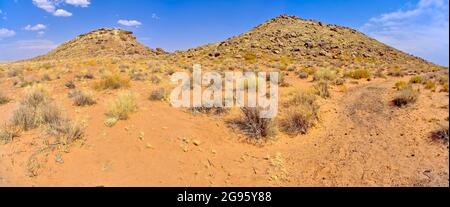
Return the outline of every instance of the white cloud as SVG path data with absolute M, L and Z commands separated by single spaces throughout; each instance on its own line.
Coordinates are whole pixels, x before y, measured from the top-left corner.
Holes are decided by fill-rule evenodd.
M 66 10 L 59 8 L 65 4 L 66 4 L 78 7 L 86 8 L 87 7 L 91 4 L 90 0 L 32 0 L 34 5 L 39 8 L 44 10 L 47 12 L 59 17 L 68 17 L 72 16 L 72 13 Z
M 37 24 L 37 25 L 32 26 L 30 25 L 26 25 L 28 26 L 24 27 L 25 30 L 30 31 L 37 31 L 44 30 L 46 29 L 46 25 L 41 24 Z
M 75 6 L 84 7 L 88 7 L 90 4 L 90 0 L 65 0 L 65 3 Z
M 134 27 L 138 27 L 138 26 L 142 25 L 142 23 L 136 20 L 119 20 L 118 23 L 119 24 L 126 26 Z
M 45 35 L 45 32 L 43 31 L 39 31 L 37 34 L 38 37 L 41 37 Z
M 158 20 L 161 18 L 155 13 L 152 14 L 152 19 L 154 19 Z
M 57 44 L 49 40 L 39 39 L 35 39 L 33 40 L 22 40 L 4 44 L 0 44 L 0 55 L 1 59 L 0 61 L 25 59 L 35 57 L 46 53 L 52 49 L 56 48 Z
M 68 17 L 72 16 L 72 13 L 69 12 L 63 9 L 57 9 L 53 14 L 54 16 L 63 17 Z
M 360 30 L 380 41 L 404 51 L 442 65 L 448 66 L 449 62 L 449 19 L 448 14 L 449 4 L 449 0 L 420 0 L 413 8 L 406 10 L 400 10 L 393 12 L 380 15 L 369 20 Z
M 4 28 L 0 28 L 0 39 L 2 38 L 11 37 L 15 35 L 16 34 L 15 31 Z
M 33 4 L 39 8 L 40 8 L 50 13 L 51 13 L 55 12 L 56 8 L 55 4 L 59 3 L 55 0 L 33 0 Z

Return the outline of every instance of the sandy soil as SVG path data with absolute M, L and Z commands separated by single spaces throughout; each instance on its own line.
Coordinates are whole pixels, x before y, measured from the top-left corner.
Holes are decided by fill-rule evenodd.
M 86 120 L 87 126 L 85 139 L 69 147 L 51 149 L 45 144 L 46 137 L 42 130 L 29 131 L 7 145 L 0 145 L 0 186 L 449 186 L 449 154 L 448 145 L 430 139 L 430 133 L 437 128 L 438 124 L 448 118 L 448 93 L 422 91 L 419 102 L 412 107 L 400 109 L 390 105 L 395 92 L 393 87 L 398 78 L 374 80 L 370 82 L 362 81 L 358 84 L 347 83 L 348 90 L 343 93 L 334 88 L 331 99 L 320 101 L 321 106 L 320 123 L 306 135 L 291 137 L 281 134 L 263 146 L 258 146 L 245 142 L 244 136 L 227 126 L 227 120 L 236 115 L 235 112 L 222 117 L 217 116 L 195 115 L 180 109 L 171 108 L 166 102 L 151 102 L 146 99 L 151 87 L 144 83 L 134 81 L 132 90 L 141 94 L 139 111 L 131 116 L 129 120 L 118 122 L 112 129 L 104 125 L 105 104 L 116 92 L 102 93 L 97 96 L 98 104 L 90 107 L 76 108 L 72 106 L 61 81 L 52 81 L 50 85 L 56 102 L 66 109 L 66 113 L 75 119 Z M 12 90 L 8 80 L 0 84 L 14 100 L 8 104 L 0 106 L 0 123 L 6 123 L 24 92 L 20 89 Z M 296 87 L 282 89 L 284 94 L 309 85 L 308 81 L 292 78 L 288 80 Z

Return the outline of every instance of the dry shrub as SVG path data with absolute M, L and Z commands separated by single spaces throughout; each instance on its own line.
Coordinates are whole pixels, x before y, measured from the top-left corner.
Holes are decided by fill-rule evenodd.
M 59 143 L 62 144 L 69 144 L 76 140 L 80 139 L 84 136 L 84 132 L 83 127 L 82 127 L 78 124 L 72 123 L 70 120 L 66 119 L 60 119 L 47 126 L 47 132 L 50 134 L 59 138 Z
M 441 89 L 440 92 L 447 92 L 448 94 L 449 90 L 449 85 L 450 84 L 446 83 L 444 84 L 443 84 Z
M 337 77 L 336 71 L 327 69 L 321 69 L 315 72 L 313 77 L 313 81 L 334 81 Z
M 167 95 L 166 94 L 166 89 L 161 87 L 162 88 L 157 89 L 152 91 L 149 97 L 149 100 L 154 101 L 160 101 L 165 100 Z
M 354 79 L 369 79 L 371 76 L 371 74 L 369 70 L 367 69 L 356 69 L 346 73 L 345 76 Z
M 23 74 L 23 70 L 19 68 L 14 68 L 7 71 L 7 76 L 10 77 L 15 77 L 19 76 Z
M 19 137 L 20 129 L 17 127 L 13 125 L 6 125 L 1 128 L 0 129 L 0 144 L 5 144 L 11 142 L 14 138 Z
M 405 76 L 405 72 L 402 70 L 398 68 L 394 69 L 391 69 L 388 73 L 389 76 L 396 77 L 401 77 Z
M 66 82 L 64 83 L 66 84 L 64 84 L 66 88 L 71 89 L 75 89 L 76 87 L 75 83 L 71 80 Z
M 110 89 L 113 90 L 123 88 L 128 88 L 130 85 L 130 80 L 128 77 L 120 75 L 119 73 L 109 73 L 111 74 L 106 74 L 106 75 L 102 77 L 102 79 L 95 83 L 94 88 L 97 90 L 106 90 Z
M 119 93 L 117 97 L 114 101 L 110 102 L 108 106 L 106 116 L 107 114 L 107 119 L 106 124 L 109 126 L 113 126 L 117 121 L 121 120 L 125 120 L 129 118 L 129 114 L 136 111 L 137 109 L 137 96 L 135 93 L 128 91 L 124 91 Z
M 327 98 L 331 97 L 331 94 L 330 94 L 328 82 L 324 81 L 321 81 L 313 85 L 313 92 L 314 90 L 315 94 L 323 98 Z
M 394 88 L 398 91 L 402 90 L 408 87 L 409 85 L 404 81 L 400 81 L 396 83 Z
M 0 105 L 2 105 L 8 103 L 10 100 L 7 96 L 0 91 Z
M 252 138 L 259 140 L 273 136 L 275 133 L 275 127 L 272 119 L 264 118 L 260 118 L 260 113 L 261 109 L 258 107 L 243 107 L 241 109 L 242 115 L 241 119 L 234 121 L 239 126 L 242 131 Z
M 413 78 L 412 76 L 409 82 L 413 84 L 420 84 L 424 82 L 424 78 L 421 76 L 414 76 Z
M 449 126 L 447 125 L 441 125 L 440 128 L 435 131 L 433 131 L 431 135 L 433 139 L 444 142 L 444 143 L 448 143 L 449 141 Z
M 408 87 L 399 91 L 398 91 L 394 98 L 393 102 L 396 106 L 401 107 L 403 107 L 412 104 L 416 102 L 420 94 L 411 87 Z
M 22 101 L 17 109 L 13 112 L 13 116 L 11 120 L 11 126 L 17 127 L 18 129 L 26 131 L 37 128 L 42 125 L 47 126 L 49 134 L 57 136 L 65 139 L 60 143 L 67 144 L 74 140 L 82 137 L 83 135 L 81 127 L 74 125 L 67 119 L 63 117 L 60 109 L 53 104 L 45 89 L 39 86 L 34 86 L 29 91 Z
M 206 107 L 200 106 L 202 107 L 190 107 L 189 110 L 190 111 L 195 114 L 195 113 L 208 114 L 217 115 L 221 115 L 226 113 L 229 112 L 229 109 L 224 107 Z
M 314 125 L 318 119 L 319 106 L 317 105 L 315 96 L 313 94 L 305 93 L 301 93 L 292 99 L 289 104 L 290 106 L 286 112 L 286 116 L 280 121 L 280 126 L 283 131 L 289 134 L 293 135 L 302 134 L 306 134 L 310 128 L 314 126 Z
M 424 83 L 425 87 L 424 85 L 425 89 L 426 89 L 430 90 L 435 91 L 436 87 L 436 86 L 435 82 L 431 80 L 428 80 Z
M 96 102 L 92 93 L 90 92 L 79 91 L 76 91 L 69 93 L 69 97 L 72 98 L 73 101 L 75 106 L 90 106 L 96 104 Z
M 307 79 L 309 76 L 309 74 L 303 71 L 302 71 L 297 74 L 300 79 Z

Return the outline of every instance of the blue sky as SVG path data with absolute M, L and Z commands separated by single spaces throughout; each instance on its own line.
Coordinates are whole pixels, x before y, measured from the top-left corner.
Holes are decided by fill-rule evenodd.
M 152 48 L 160 47 L 170 51 L 190 48 L 213 42 L 221 41 L 244 32 L 269 19 L 285 13 L 307 19 L 313 19 L 333 24 L 352 27 L 394 47 L 442 65 L 449 66 L 449 47 L 448 0 L 335 0 L 170 0 L 13 0 L 0 0 L 0 60 L 13 60 L 27 58 L 42 54 L 80 34 L 102 27 L 115 27 L 133 31 L 140 42 Z

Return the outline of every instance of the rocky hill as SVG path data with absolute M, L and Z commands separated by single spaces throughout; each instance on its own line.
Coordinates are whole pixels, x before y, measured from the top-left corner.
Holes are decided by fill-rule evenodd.
M 197 61 L 204 62 L 208 60 L 215 62 L 219 62 L 227 60 L 246 62 L 272 62 L 282 59 L 302 65 L 309 66 L 322 66 L 326 63 L 330 63 L 334 66 L 392 68 L 409 69 L 410 67 L 421 68 L 420 70 L 426 70 L 430 68 L 440 68 L 424 60 L 407 54 L 384 44 L 367 36 L 362 33 L 350 28 L 327 24 L 316 21 L 306 20 L 293 16 L 281 15 L 264 23 L 241 35 L 231 38 L 219 43 L 215 43 L 192 49 L 185 51 L 177 51 L 173 56 L 190 61 Z
M 141 57 L 154 57 L 165 52 L 161 49 L 151 49 L 139 43 L 133 35 L 133 33 L 128 31 L 117 29 L 111 29 L 104 28 L 80 35 L 74 39 L 67 42 L 61 45 L 47 54 L 33 59 L 34 60 L 56 60 L 60 59 L 83 58 L 106 57 L 140 56 Z

